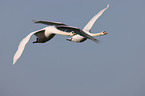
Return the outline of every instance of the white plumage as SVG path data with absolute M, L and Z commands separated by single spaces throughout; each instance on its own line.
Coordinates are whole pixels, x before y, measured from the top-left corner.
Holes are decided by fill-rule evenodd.
M 92 18 L 84 28 L 83 30 L 80 29 L 76 27 L 68 26 L 60 22 L 56 22 L 44 21 L 35 21 L 35 23 L 40 23 L 48 25 L 50 25 L 50 26 L 43 28 L 43 29 L 32 32 L 23 39 L 22 40 L 19 44 L 18 48 L 13 58 L 13 64 L 15 64 L 18 59 L 19 59 L 23 52 L 26 45 L 30 39 L 32 35 L 36 35 L 37 37 L 36 41 L 32 42 L 35 43 L 44 43 L 48 41 L 54 37 L 55 35 L 56 34 L 68 36 L 73 36 L 72 38 L 68 38 L 67 40 L 75 42 L 82 42 L 86 40 L 87 39 L 93 40 L 93 41 L 97 43 L 98 42 L 99 42 L 98 40 L 92 37 L 93 36 L 98 36 L 107 34 L 107 33 L 103 31 L 104 32 L 96 33 L 91 33 L 89 32 L 95 22 L 104 12 L 109 6 L 109 3 L 106 8 L 102 10 L 96 15 Z
M 87 24 L 83 29 L 83 31 L 90 35 L 91 36 L 98 36 L 105 35 L 108 34 L 104 31 L 103 31 L 99 33 L 90 33 L 90 31 L 92 27 L 98 18 L 108 9 L 109 5 L 108 3 L 107 7 L 102 10 L 93 17 Z M 79 35 L 79 34 L 75 35 L 73 37 L 66 39 L 66 40 L 74 42 L 82 42 L 86 40 L 88 38 L 84 38 L 84 37 Z
M 32 35 L 36 35 L 37 37 L 36 41 L 32 42 L 35 43 L 44 43 L 48 41 L 53 38 L 55 34 L 58 34 L 68 36 L 72 36 L 76 34 L 80 34 L 80 35 L 85 37 L 86 38 L 90 39 L 96 42 L 97 42 L 97 40 L 81 30 L 79 28 L 70 26 L 62 25 L 58 25 L 54 23 L 52 26 L 49 26 L 44 28 L 40 30 L 38 30 L 34 32 L 32 32 L 28 35 L 21 41 L 15 54 L 13 58 L 13 64 L 15 64 L 18 59 L 19 59 L 23 52 L 26 45 L 30 39 Z M 67 31 L 62 31 L 65 30 Z

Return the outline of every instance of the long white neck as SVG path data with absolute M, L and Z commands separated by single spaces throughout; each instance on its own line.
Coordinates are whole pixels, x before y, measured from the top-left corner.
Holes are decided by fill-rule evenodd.
M 92 33 L 89 35 L 94 36 L 100 36 L 104 34 L 100 33 Z
M 100 36 L 105 35 L 103 30 L 102 32 L 98 33 L 89 33 L 89 35 L 94 36 Z

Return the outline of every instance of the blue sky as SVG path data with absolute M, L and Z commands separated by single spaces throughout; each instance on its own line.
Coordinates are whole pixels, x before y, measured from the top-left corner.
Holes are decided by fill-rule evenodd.
M 0 70 L 0 96 L 61 96 L 145 96 L 145 50 L 144 52 L 145 46 L 145 33 L 144 29 L 145 25 L 145 11 L 144 13 L 145 5 L 144 7 L 145 1 L 143 0 L 36 0 L 0 0 L 0 13 L 1 11 L 0 20 L 1 29 L 0 42 L 1 46 L 0 55 L 1 59 Z M 57 35 L 50 41 L 46 43 L 42 44 L 32 44 L 36 37 L 32 36 L 23 53 L 21 57 L 15 65 L 12 65 L 12 60 L 13 56 L 17 49 L 19 42 L 27 35 L 31 32 L 45 27 L 45 25 L 39 24 L 35 24 L 31 21 L 34 19 L 40 20 L 57 21 L 62 22 L 69 25 L 78 27 L 82 29 L 87 23 L 96 13 L 105 8 L 108 3 L 110 6 L 107 10 L 97 21 L 92 28 L 92 32 L 99 32 L 104 30 L 108 33 L 106 36 L 94 37 L 101 41 L 98 45 L 90 40 L 88 40 L 82 43 L 77 43 L 66 41 L 67 36 L 63 36 Z

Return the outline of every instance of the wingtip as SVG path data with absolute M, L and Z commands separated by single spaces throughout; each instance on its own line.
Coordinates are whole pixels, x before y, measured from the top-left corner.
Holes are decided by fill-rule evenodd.
M 14 58 L 13 59 L 13 66 L 15 64 L 17 60 Z
M 107 9 L 109 6 L 109 4 L 107 4 Z
M 101 42 L 97 39 L 93 40 L 95 43 L 99 44 Z
M 13 66 L 16 62 L 17 61 L 13 61 Z
M 35 23 L 39 22 L 39 20 L 34 19 L 31 21 Z
M 99 44 L 101 42 L 98 40 L 94 42 L 98 43 L 96 44 Z

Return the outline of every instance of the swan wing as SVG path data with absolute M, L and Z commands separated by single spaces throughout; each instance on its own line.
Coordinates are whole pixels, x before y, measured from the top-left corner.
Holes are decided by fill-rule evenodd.
M 106 11 L 109 6 L 109 4 L 107 4 L 107 7 L 102 10 L 91 19 L 88 23 L 83 29 L 84 30 L 89 32 L 96 20 Z
M 97 43 L 99 43 L 99 40 L 96 39 L 85 32 L 76 27 L 69 26 L 65 26 L 61 25 L 60 26 L 56 26 L 57 29 L 63 31 L 65 30 L 67 32 L 74 32 L 75 34 L 79 34 L 79 35 L 92 40 L 93 41 Z
M 33 23 L 39 23 L 47 25 L 67 25 L 60 22 L 58 22 L 46 21 L 36 20 L 32 20 L 35 22 Z
M 19 59 L 23 52 L 26 45 L 30 39 L 32 35 L 42 30 L 45 30 L 43 29 L 40 30 L 32 32 L 23 39 L 22 40 L 19 44 L 18 48 L 13 58 L 13 64 L 15 64 L 18 59 Z

